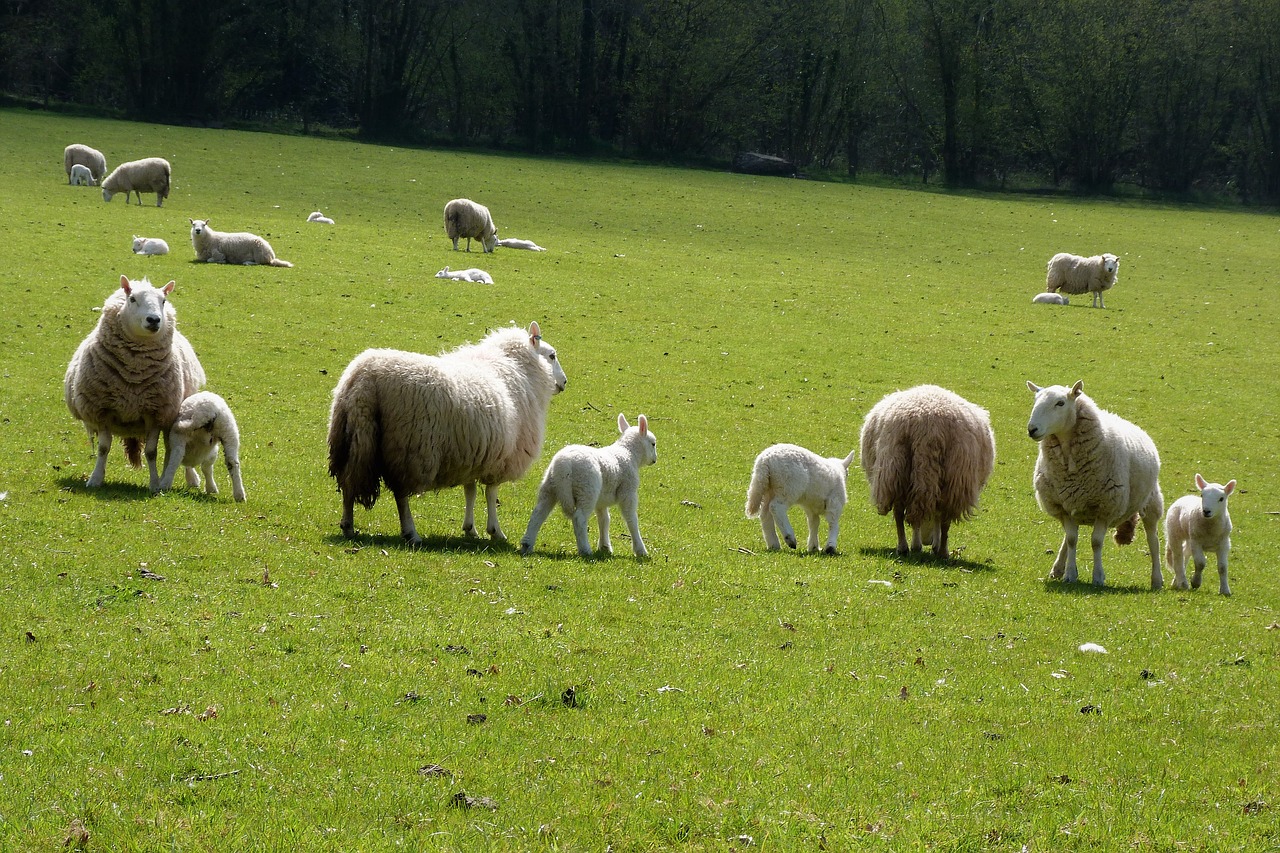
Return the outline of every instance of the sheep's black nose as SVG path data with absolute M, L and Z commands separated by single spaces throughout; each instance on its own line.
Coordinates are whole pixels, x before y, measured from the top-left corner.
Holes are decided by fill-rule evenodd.
M 1028 426 L 1028 433 L 1029 437 L 1033 438 L 1033 439 L 1037 437 L 1037 429 L 1034 427 Z
M 154 331 L 160 327 L 160 317 L 153 315 L 151 315 L 146 318 L 146 323 L 149 328 Z
M 1206 508 L 1203 512 L 1203 513 L 1205 517 L 1210 517 L 1211 515 L 1211 510 L 1207 509 Z

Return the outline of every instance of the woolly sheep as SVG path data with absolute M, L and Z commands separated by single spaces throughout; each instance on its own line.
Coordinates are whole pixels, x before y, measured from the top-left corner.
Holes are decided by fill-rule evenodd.
M 513 238 L 504 238 L 497 241 L 497 246 L 501 247 L 521 249 L 540 252 L 546 250 L 532 241 L 528 240 Z
M 132 250 L 134 254 L 151 256 L 169 254 L 169 247 L 167 242 L 159 238 L 147 238 L 134 235 L 132 242 Z
M 1101 554 L 1107 530 L 1115 526 L 1114 540 L 1121 546 L 1132 542 L 1140 516 L 1146 533 L 1152 566 L 1151 588 L 1158 591 L 1163 585 L 1157 526 L 1163 514 L 1163 498 L 1158 481 L 1160 461 L 1156 446 L 1142 428 L 1097 406 L 1083 391 L 1082 380 L 1070 388 L 1058 385 L 1041 388 L 1028 380 L 1027 387 L 1036 395 L 1028 424 L 1028 435 L 1040 444 L 1033 482 L 1039 507 L 1062 524 L 1064 536 L 1049 577 L 1072 583 L 1077 580 L 1076 554 L 1079 525 L 1092 525 L 1093 585 L 1102 586 L 1105 581 Z
M 372 509 L 384 482 L 395 497 L 403 538 L 413 545 L 421 544 L 410 510 L 409 497 L 425 491 L 463 485 L 466 502 L 463 531 L 475 535 L 474 508 L 477 482 L 486 485 L 489 536 L 505 540 L 497 518 L 498 485 L 521 478 L 541 451 L 550 399 L 567 385 L 554 348 L 543 341 L 536 321 L 526 333 L 513 327 L 492 332 L 480 342 L 436 356 L 384 349 L 365 350 L 348 365 L 335 389 L 328 431 L 329 469 L 343 495 L 342 532 L 354 538 L 353 510 L 355 502 Z
M 648 553 L 640 534 L 638 519 L 640 468 L 657 462 L 657 438 L 648 428 L 647 416 L 641 414 L 635 427 L 629 425 L 623 413 L 618 416 L 619 438 L 611 446 L 600 448 L 569 444 L 554 455 L 540 484 L 537 501 L 525 533 L 520 542 L 520 554 L 532 554 L 540 528 L 557 504 L 572 522 L 579 555 L 591 556 L 587 524 L 592 513 L 596 515 L 599 528 L 599 552 L 612 554 L 609 532 L 611 506 L 618 505 L 630 532 L 636 557 L 646 557 Z
M 101 184 L 104 201 L 110 202 L 115 193 L 124 193 L 128 204 L 131 192 L 136 193 L 139 205 L 141 205 L 141 193 L 156 193 L 156 206 L 160 207 L 169 194 L 171 185 L 171 168 L 169 162 L 163 158 L 153 157 L 120 164 Z
M 79 163 L 75 163 L 71 168 L 69 183 L 74 186 L 96 186 L 97 184 L 89 167 Z
M 493 284 L 494 282 L 490 274 L 483 270 L 476 268 L 471 268 L 464 270 L 452 270 L 447 266 L 437 273 L 435 278 L 448 279 L 478 283 Z
M 910 550 L 918 553 L 927 537 L 936 556 L 949 557 L 949 529 L 952 523 L 970 518 L 976 510 L 980 495 L 993 470 L 996 451 L 994 433 L 986 410 L 937 385 L 922 385 L 887 395 L 874 406 L 864 420 L 860 436 L 861 464 L 869 486 L 871 501 L 882 516 L 893 510 L 900 555 L 908 552 L 904 522 L 913 528 Z
M 1058 253 L 1051 258 L 1047 265 L 1046 292 L 1060 292 L 1068 294 L 1092 293 L 1092 306 L 1105 308 L 1103 293 L 1115 285 L 1117 278 L 1119 260 L 1117 256 L 1109 253 L 1086 258 L 1067 253 Z
M 1228 498 L 1236 488 L 1236 480 L 1230 480 L 1227 484 L 1209 483 L 1197 472 L 1195 482 L 1201 496 L 1188 495 L 1178 499 L 1169 508 L 1165 519 L 1166 559 L 1175 577 L 1173 587 L 1177 589 L 1199 589 L 1206 562 L 1205 551 L 1215 552 L 1217 559 L 1221 595 L 1230 596 L 1227 568 L 1232 525 L 1228 509 Z M 1189 555 L 1193 559 L 1194 573 L 1189 585 L 1185 573 L 1186 562 Z
M 328 224 L 334 224 L 334 220 L 331 218 L 326 216 L 320 211 L 313 211 L 308 217 L 307 221 Z
M 787 517 L 788 508 L 798 503 L 803 509 L 808 519 L 808 550 L 818 551 L 820 518 L 825 518 L 828 525 L 828 534 L 825 550 L 826 554 L 835 554 L 841 516 L 847 500 L 846 482 L 848 469 L 854 458 L 853 451 L 845 458 L 824 458 L 801 446 L 786 443 L 772 445 L 757 456 L 754 463 L 745 506 L 747 518 L 759 518 L 767 548 L 779 551 L 780 545 L 775 525 L 781 530 L 789 548 L 797 548 L 795 533 Z
M 209 220 L 188 219 L 191 224 L 191 240 L 197 260 L 205 262 L 247 265 L 268 265 L 276 267 L 293 267 L 290 262 L 277 258 L 271 245 L 263 238 L 248 232 L 218 232 L 209 226 Z
M 105 300 L 97 325 L 75 351 L 64 377 L 64 399 L 72 416 L 83 422 L 91 438 L 97 441 L 97 464 L 86 485 L 92 488 L 102 485 L 113 434 L 123 437 L 128 460 L 136 467 L 140 467 L 139 440 L 145 440 L 143 447 L 150 471 L 150 490 L 159 490 L 160 477 L 156 464 L 158 437 L 176 420 L 182 401 L 205 385 L 205 373 L 188 341 L 175 327 L 175 310 L 167 298 L 176 285 L 173 281 L 158 290 L 145 279 L 136 283 L 121 275 L 120 287 Z
M 185 398 L 181 406 L 177 418 L 166 434 L 165 468 L 160 483 L 160 491 L 171 489 L 178 467 L 185 467 L 187 484 L 193 488 L 200 488 L 200 478 L 195 470 L 198 466 L 204 473 L 206 494 L 216 495 L 219 491 L 213 476 L 213 467 L 221 444 L 225 463 L 232 481 L 234 501 L 242 502 L 246 499 L 238 455 L 240 439 L 237 423 L 226 401 L 215 393 L 203 391 Z
M 1053 293 L 1043 292 L 1035 295 L 1032 300 L 1033 303 L 1063 305 L 1069 305 L 1069 300 L 1068 296 L 1058 293 Z
M 74 165 L 83 165 L 89 170 L 95 184 L 106 175 L 106 160 L 102 152 L 82 144 L 71 144 L 64 149 L 64 168 L 67 175 L 69 184 L 73 183 L 72 178 Z
M 497 243 L 497 230 L 488 208 L 468 199 L 459 199 L 449 200 L 444 209 L 444 222 L 447 235 L 453 242 L 454 251 L 458 251 L 458 239 L 467 238 L 467 251 L 470 252 L 471 238 L 480 240 L 486 253 L 493 252 Z

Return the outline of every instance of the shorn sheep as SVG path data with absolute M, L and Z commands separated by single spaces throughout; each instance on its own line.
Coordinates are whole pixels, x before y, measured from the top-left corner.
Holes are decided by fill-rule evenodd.
M 219 263 L 243 265 L 267 265 L 277 267 L 292 267 L 293 263 L 277 258 L 270 244 L 263 238 L 248 232 L 218 232 L 209 226 L 209 220 L 188 219 L 191 224 L 191 241 L 197 260 L 209 263 Z
M 167 242 L 159 238 L 148 238 L 135 235 L 132 240 L 132 250 L 134 254 L 148 256 L 169 254 L 169 247 Z
M 488 272 L 477 268 L 471 268 L 463 270 L 452 270 L 447 266 L 437 273 L 435 277 L 442 279 L 448 279 L 478 283 L 493 284 L 494 280 Z
M 110 202 L 115 194 L 124 193 L 128 204 L 131 192 L 137 195 L 138 205 L 142 204 L 141 193 L 156 193 L 156 206 L 160 207 L 169 194 L 171 185 L 171 168 L 169 162 L 163 158 L 153 157 L 120 164 L 101 184 L 104 201 Z
M 67 175 L 69 184 L 73 183 L 72 179 L 74 166 L 83 165 L 88 169 L 95 183 L 102 180 L 106 173 L 106 160 L 102 152 L 82 144 L 71 144 L 64 149 L 64 168 Z
M 75 163 L 71 168 L 69 179 L 69 183 L 74 186 L 96 186 L 97 182 L 94 178 L 89 167 L 79 163 Z
M 546 251 L 544 248 L 529 240 L 514 238 L 504 238 L 497 241 L 497 246 L 507 248 L 513 248 L 539 252 Z
M 64 399 L 72 415 L 83 422 L 92 440 L 97 440 L 97 464 L 86 485 L 92 488 L 103 484 L 108 453 L 115 435 L 123 437 L 128 460 L 136 467 L 142 465 L 138 447 L 142 446 L 149 466 L 151 491 L 159 491 L 160 477 L 156 463 L 159 436 L 175 422 L 183 400 L 205 385 L 204 370 L 186 338 L 175 327 L 175 310 L 167 298 L 176 285 L 172 280 L 162 288 L 155 288 L 145 279 L 135 283 L 122 275 L 119 288 L 104 303 L 98 323 L 74 353 L 64 378 Z
M 447 203 L 444 209 L 444 223 L 447 236 L 453 241 L 453 250 L 458 251 L 458 242 L 460 238 L 467 238 L 467 251 L 470 252 L 471 238 L 481 241 L 485 253 L 493 252 L 497 244 L 497 230 L 488 208 L 468 199 L 453 199 Z
M 860 436 L 861 462 L 869 486 L 871 501 L 881 516 L 893 511 L 898 540 L 897 553 L 918 552 L 927 538 L 936 557 L 949 557 L 949 527 L 955 522 L 965 520 L 976 511 L 980 495 L 993 470 L 996 448 L 988 411 L 937 385 L 923 385 L 886 395 L 865 417 Z M 912 541 L 908 547 L 904 523 L 913 527 Z
M 783 443 L 770 446 L 758 455 L 754 463 L 744 511 L 748 518 L 759 518 L 767 549 L 780 550 L 777 528 L 781 530 L 788 547 L 797 548 L 797 539 L 787 516 L 788 509 L 797 503 L 803 508 L 808 520 L 808 551 L 818 551 L 820 519 L 825 518 L 829 529 L 824 553 L 835 554 L 841 516 L 847 500 L 847 472 L 854 459 L 854 452 L 843 458 L 824 458 L 801 446 Z
M 366 350 L 350 362 L 335 389 L 328 430 L 329 470 L 344 498 L 340 528 L 347 537 L 354 537 L 353 509 L 355 502 L 372 509 L 383 482 L 395 497 L 403 538 L 413 545 L 421 544 L 408 504 L 411 495 L 463 485 L 466 503 L 463 531 L 475 535 L 474 508 L 477 482 L 486 485 L 487 533 L 497 539 L 506 539 L 497 517 L 498 485 L 521 478 L 541 451 L 551 396 L 563 390 L 567 381 L 554 349 L 542 339 L 538 323 L 532 323 L 527 333 L 514 327 L 495 331 L 479 342 L 436 356 L 384 349 Z
M 186 481 L 191 488 L 200 488 L 201 482 L 195 468 L 203 470 L 205 490 L 209 495 L 216 495 L 219 491 L 213 476 L 213 468 L 221 445 L 225 464 L 232 482 L 233 496 L 236 502 L 245 502 L 246 495 L 242 480 L 239 458 L 240 437 L 237 423 L 229 406 L 222 397 L 212 392 L 204 391 L 188 396 L 183 402 L 176 419 L 166 434 L 165 466 L 160 485 L 160 491 L 171 489 L 177 470 L 180 466 L 186 468 Z
M 1033 303 L 1045 304 L 1066 305 L 1070 304 L 1068 296 L 1058 293 L 1041 292 L 1035 295 L 1032 300 Z
M 1079 294 L 1092 293 L 1092 306 L 1105 308 L 1103 293 L 1114 286 L 1117 279 L 1119 260 L 1117 256 L 1109 253 L 1085 258 L 1067 253 L 1058 253 L 1048 261 L 1045 290 L 1049 293 Z
M 648 428 L 647 416 L 640 414 L 636 426 L 629 426 L 624 414 L 619 413 L 617 424 L 621 436 L 611 445 L 602 449 L 578 444 L 566 446 L 554 455 L 540 484 L 537 501 L 525 533 L 520 542 L 520 553 L 525 556 L 533 552 L 539 531 L 556 505 L 571 519 L 579 555 L 592 555 L 588 534 L 589 517 L 595 513 L 599 527 L 599 553 L 612 554 L 609 531 L 611 506 L 618 506 L 629 529 L 634 553 L 638 558 L 649 555 L 641 536 L 638 521 L 640 468 L 657 462 L 657 437 Z
M 1093 585 L 1105 584 L 1101 552 L 1108 528 L 1116 527 L 1115 541 L 1122 546 L 1133 541 L 1139 516 L 1144 524 L 1151 560 L 1151 588 L 1158 591 L 1163 585 L 1158 530 L 1164 507 L 1159 482 L 1160 459 L 1155 444 L 1142 428 L 1097 406 L 1083 391 L 1082 380 L 1069 388 L 1058 385 L 1041 388 L 1028 380 L 1027 387 L 1036 395 L 1028 424 L 1028 435 L 1040 444 L 1033 480 L 1038 506 L 1061 523 L 1065 534 L 1049 576 L 1073 584 L 1077 579 L 1077 539 L 1080 525 L 1092 525 Z
M 1236 480 L 1224 484 L 1206 482 L 1200 474 L 1196 474 L 1195 483 L 1201 496 L 1188 495 L 1180 498 L 1171 505 L 1165 518 L 1166 560 L 1175 576 L 1173 587 L 1177 589 L 1199 589 L 1206 562 L 1205 551 L 1216 553 L 1221 595 L 1230 596 L 1231 592 L 1228 584 L 1228 558 L 1230 550 L 1230 534 L 1233 529 L 1228 509 L 1228 498 L 1236 488 Z M 1194 572 L 1189 585 L 1185 572 L 1188 556 L 1193 561 Z

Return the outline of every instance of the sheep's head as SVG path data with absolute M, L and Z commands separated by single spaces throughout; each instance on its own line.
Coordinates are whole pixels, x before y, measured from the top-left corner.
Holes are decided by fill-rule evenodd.
M 636 453 L 634 448 L 639 448 L 639 464 L 644 465 L 656 464 L 657 458 L 657 436 L 648 429 L 648 423 L 646 415 L 640 413 L 637 425 L 633 428 L 628 423 L 624 414 L 620 413 L 618 419 L 619 433 L 628 438 L 627 445 L 632 448 L 632 452 Z
M 209 224 L 210 220 L 201 220 L 189 219 L 191 226 L 191 236 L 193 241 L 204 234 L 209 230 Z
M 1119 261 L 1118 257 L 1113 254 L 1107 253 L 1102 254 L 1103 266 L 1106 272 L 1110 274 L 1115 274 L 1118 270 Z
M 447 266 L 437 273 L 435 277 L 438 278 L 449 278 L 450 268 Z
M 175 287 L 175 282 L 171 281 L 162 288 L 154 288 L 145 277 L 141 282 L 132 282 L 125 276 L 121 276 L 121 288 L 124 292 L 124 303 L 118 315 L 122 331 L 128 337 L 135 340 L 153 337 L 173 327 L 174 309 L 167 303 L 167 297 Z
M 1076 402 L 1083 392 L 1083 380 L 1069 388 L 1058 385 L 1041 388 L 1028 380 L 1027 387 L 1036 395 L 1028 425 L 1028 434 L 1033 440 L 1041 441 L 1049 436 L 1065 432 L 1073 427 L 1076 417 Z
M 113 196 L 113 192 L 104 187 L 102 190 L 104 202 L 110 202 Z
M 563 392 L 567 384 L 567 377 L 558 359 L 556 350 L 542 339 L 539 324 L 535 321 L 529 326 L 529 341 L 532 348 L 543 358 L 549 362 L 557 393 Z
M 134 235 L 133 237 L 132 248 L 133 253 L 139 253 L 142 249 L 145 238 Z
M 1227 498 L 1235 490 L 1236 482 L 1233 478 L 1226 485 L 1206 482 L 1202 476 L 1197 473 L 1195 479 L 1196 485 L 1201 492 L 1203 516 L 1207 519 L 1211 519 L 1221 516 L 1227 509 Z

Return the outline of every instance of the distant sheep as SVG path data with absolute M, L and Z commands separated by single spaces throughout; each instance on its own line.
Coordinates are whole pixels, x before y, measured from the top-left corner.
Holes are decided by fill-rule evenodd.
M 435 278 L 448 279 L 478 283 L 493 284 L 494 281 L 490 274 L 483 270 L 476 268 L 471 268 L 464 270 L 452 270 L 447 266 L 437 273 Z
M 71 144 L 64 149 L 64 168 L 67 175 L 69 184 L 74 183 L 72 179 L 74 165 L 83 165 L 88 169 L 94 181 L 94 185 L 106 175 L 106 160 L 102 152 L 88 146 L 80 144 Z
M 293 263 L 277 258 L 270 244 L 263 238 L 248 232 L 218 232 L 208 225 L 209 220 L 188 219 L 191 224 L 191 239 L 197 260 L 210 263 L 221 263 L 243 265 L 268 265 L 276 267 L 292 267 Z
M 1103 293 L 1114 286 L 1117 279 L 1119 260 L 1117 256 L 1109 253 L 1085 258 L 1067 253 L 1060 253 L 1053 256 L 1047 265 L 1046 292 L 1052 293 L 1060 291 L 1066 294 L 1092 293 L 1092 306 L 1105 308 Z
M 528 240 L 513 238 L 504 238 L 497 241 L 498 247 L 521 249 L 540 252 L 546 250 L 532 241 Z
M 142 192 L 156 193 L 156 206 L 160 207 L 169 194 L 171 186 L 171 168 L 169 162 L 163 158 L 153 157 L 120 164 L 101 184 L 104 201 L 110 202 L 115 193 L 124 193 L 128 204 L 131 192 L 136 194 L 140 206 Z
M 334 224 L 334 220 L 331 218 L 326 216 L 320 211 L 316 211 L 309 214 L 307 221 L 328 224 Z
M 913 532 L 910 550 L 918 553 L 927 537 L 936 557 L 949 557 L 949 526 L 970 517 L 976 510 L 980 495 L 993 470 L 996 451 L 994 433 L 986 410 L 937 385 L 923 385 L 886 395 L 867 415 L 860 434 L 862 468 L 869 483 L 871 501 L 882 516 L 893 510 L 900 555 L 909 552 L 904 523 L 911 525 Z
M 520 554 L 532 554 L 540 528 L 556 505 L 571 519 L 579 554 L 586 557 L 592 554 L 588 534 L 589 517 L 595 513 L 599 527 L 599 553 L 612 554 L 609 532 L 611 506 L 618 506 L 629 528 L 634 554 L 638 557 L 647 557 L 648 553 L 640 534 L 638 519 L 640 468 L 657 462 L 657 437 L 649 430 L 646 416 L 641 414 L 635 427 L 629 425 L 623 413 L 618 416 L 619 438 L 611 446 L 599 448 L 582 445 L 568 445 L 554 455 L 540 484 L 537 501 L 525 533 L 520 542 Z
M 1230 550 L 1230 534 L 1233 528 L 1228 509 L 1228 497 L 1235 491 L 1236 481 L 1231 479 L 1226 485 L 1206 482 L 1200 474 L 1196 474 L 1195 483 L 1201 493 L 1199 497 L 1192 495 L 1181 497 L 1169 507 L 1165 520 L 1166 560 L 1175 577 L 1173 587 L 1177 589 L 1199 589 L 1206 562 L 1205 551 L 1216 553 L 1220 585 L 1220 594 L 1226 596 L 1232 595 L 1228 584 L 1228 558 Z M 1188 555 L 1192 560 L 1195 571 L 1188 587 L 1185 571 Z
M 169 246 L 165 240 L 158 238 L 147 238 L 134 235 L 132 242 L 132 250 L 134 254 L 151 256 L 154 255 L 164 255 L 169 253 Z
M 219 491 L 213 476 L 213 468 L 221 444 L 225 463 L 231 478 L 235 502 L 243 502 L 246 498 L 239 461 L 240 436 L 235 418 L 225 400 L 215 393 L 203 391 L 186 397 L 166 437 L 166 462 L 159 489 L 163 491 L 171 488 L 178 468 L 185 467 L 187 484 L 193 488 L 200 488 L 200 478 L 195 470 L 198 466 L 204 473 L 206 494 L 216 495 Z
M 824 553 L 835 554 L 841 516 L 847 500 L 846 482 L 848 469 L 854 459 L 854 452 L 843 458 L 823 458 L 805 448 L 792 444 L 774 444 L 760 453 L 754 463 L 745 506 L 746 517 L 760 519 L 764 539 L 769 550 L 780 550 L 780 544 L 775 527 L 780 529 L 789 548 L 797 548 L 795 533 L 786 515 L 789 507 L 799 504 L 805 512 L 808 522 L 808 550 L 818 551 L 820 519 L 825 518 L 829 529 Z
M 1028 435 L 1040 444 L 1033 482 L 1039 507 L 1062 524 L 1064 537 L 1049 576 L 1073 584 L 1077 579 L 1077 542 L 1079 525 L 1092 525 L 1093 585 L 1105 584 L 1101 550 L 1108 528 L 1115 527 L 1114 541 L 1123 546 L 1133 540 L 1139 516 L 1144 524 L 1151 560 L 1151 588 L 1158 591 L 1163 585 L 1158 530 L 1164 507 L 1159 482 L 1160 459 L 1155 445 L 1142 428 L 1100 408 L 1084 392 L 1081 380 L 1071 387 L 1053 386 L 1043 388 L 1027 382 L 1035 398 L 1028 425 Z
M 477 482 L 485 485 L 488 512 L 487 533 L 497 539 L 506 539 L 496 516 L 498 485 L 521 478 L 541 451 L 550 400 L 567 382 L 554 348 L 542 340 L 537 322 L 526 333 L 514 327 L 495 331 L 479 342 L 436 356 L 383 349 L 365 350 L 348 365 L 335 389 L 328 430 L 329 470 L 343 495 L 341 530 L 348 538 L 355 536 L 353 512 L 355 502 L 372 509 L 384 481 L 395 497 L 403 538 L 412 545 L 422 544 L 410 511 L 409 497 L 425 491 L 463 485 L 466 502 L 463 531 L 475 535 L 474 508 Z
M 72 186 L 96 186 L 97 184 L 89 167 L 79 163 L 72 165 L 69 182 Z
M 1063 305 L 1069 305 L 1069 298 L 1065 294 L 1042 292 L 1035 295 L 1032 300 L 1033 303 Z
M 444 223 L 447 236 L 452 240 L 454 250 L 458 251 L 458 242 L 460 238 L 467 238 L 467 251 L 470 252 L 471 238 L 480 240 L 486 253 L 493 252 L 497 243 L 497 230 L 488 208 L 468 199 L 453 199 L 447 203 L 444 209 Z

